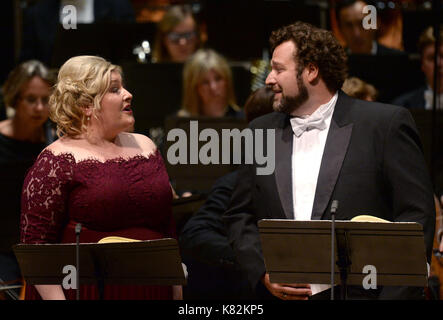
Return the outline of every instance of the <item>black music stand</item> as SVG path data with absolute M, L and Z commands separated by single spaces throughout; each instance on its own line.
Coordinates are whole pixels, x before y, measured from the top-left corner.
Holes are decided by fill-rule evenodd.
M 335 284 L 340 283 L 345 293 L 347 284 L 361 286 L 366 275 L 362 272 L 365 265 L 372 265 L 376 267 L 377 275 L 377 285 L 390 286 L 427 286 L 427 276 L 426 253 L 422 226 L 417 223 L 392 223 L 370 222 L 336 221 L 336 249 Z M 331 245 L 331 221 L 262 220 L 258 222 L 263 252 L 267 272 L 269 273 L 271 282 L 278 283 L 305 283 L 330 284 L 331 267 L 330 263 Z
M 186 285 L 186 280 L 180 257 L 178 244 L 175 239 L 166 238 L 164 239 L 132 242 L 104 243 L 99 244 L 93 243 L 80 244 L 80 259 L 81 263 L 80 284 L 97 284 L 101 299 L 104 298 L 104 288 L 105 284 L 124 285 Z M 64 278 L 68 275 L 63 273 L 63 268 L 68 265 L 76 266 L 76 244 L 18 244 L 13 248 L 22 272 L 27 284 L 62 284 Z

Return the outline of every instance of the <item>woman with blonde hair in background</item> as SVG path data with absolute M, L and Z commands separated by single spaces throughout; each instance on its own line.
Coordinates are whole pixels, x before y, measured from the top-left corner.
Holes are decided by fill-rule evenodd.
M 376 90 L 374 86 L 356 77 L 350 77 L 345 80 L 341 89 L 348 95 L 355 98 L 368 101 L 376 101 L 378 95 L 378 91 Z
M 231 69 L 226 59 L 212 49 L 199 49 L 185 64 L 183 72 L 183 93 L 182 108 L 178 113 L 179 116 L 233 117 L 242 118 L 243 114 L 237 105 L 235 95 Z
M 156 239 L 175 236 L 175 227 L 171 208 L 173 195 L 163 160 L 154 143 L 144 135 L 125 132 L 134 122 L 131 105 L 132 95 L 123 86 L 121 68 L 99 57 L 91 56 L 77 56 L 68 60 L 60 69 L 56 86 L 50 100 L 50 117 L 57 125 L 58 140 L 47 147 L 39 156 L 25 179 L 22 196 L 21 239 L 22 243 L 75 243 L 75 224 L 82 223 L 81 242 L 96 242 L 108 236 L 116 236 L 140 240 Z M 103 299 L 181 299 L 181 286 L 124 286 L 106 285 L 103 294 Z M 36 299 L 40 296 L 44 299 L 73 299 L 75 290 L 63 290 L 60 285 L 27 286 L 26 299 Z M 96 286 L 85 285 L 80 287 L 80 299 L 97 299 L 101 296 Z

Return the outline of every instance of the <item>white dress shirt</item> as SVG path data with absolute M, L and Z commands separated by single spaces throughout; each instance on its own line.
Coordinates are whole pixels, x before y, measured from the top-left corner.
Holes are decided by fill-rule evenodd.
M 428 85 L 427 88 L 424 93 L 425 105 L 425 109 L 428 110 L 432 110 L 433 106 L 433 91 Z M 439 110 L 442 108 L 442 104 L 441 106 L 443 99 L 443 93 L 440 93 L 438 98 L 440 102 L 440 105 L 437 105 L 436 109 Z
M 293 139 L 292 162 L 292 183 L 294 218 L 296 220 L 307 221 L 311 220 L 311 218 L 319 171 L 333 112 L 335 107 L 338 96 L 338 92 L 336 92 L 329 102 L 320 106 L 313 114 L 305 117 L 295 117 L 290 120 L 294 132 Z M 312 294 L 328 289 L 330 285 L 311 284 L 311 288 Z

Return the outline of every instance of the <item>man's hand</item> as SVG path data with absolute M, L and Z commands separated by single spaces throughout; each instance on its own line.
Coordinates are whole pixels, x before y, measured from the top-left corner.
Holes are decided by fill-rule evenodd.
M 308 300 L 308 297 L 312 295 L 311 289 L 309 284 L 283 284 L 271 283 L 269 278 L 269 274 L 266 273 L 261 280 L 270 293 L 280 299 L 285 300 Z

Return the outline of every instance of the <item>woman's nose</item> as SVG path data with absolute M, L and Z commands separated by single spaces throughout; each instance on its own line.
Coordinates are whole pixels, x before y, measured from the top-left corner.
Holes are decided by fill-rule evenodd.
M 125 91 L 125 98 L 123 99 L 128 100 L 132 100 L 132 96 L 133 97 L 131 93 L 126 89 L 124 89 Z

